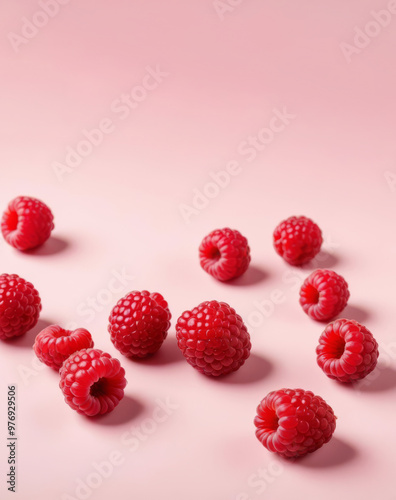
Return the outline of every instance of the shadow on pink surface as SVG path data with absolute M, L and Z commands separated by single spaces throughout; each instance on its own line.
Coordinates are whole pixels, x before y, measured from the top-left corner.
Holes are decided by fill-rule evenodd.
M 35 256 L 44 256 L 46 257 L 60 253 L 61 253 L 70 247 L 70 243 L 66 240 L 60 237 L 55 236 L 51 236 L 44 244 L 36 248 L 29 250 L 24 251 L 25 254 Z
M 138 417 L 144 410 L 144 406 L 141 402 L 134 398 L 130 396 L 125 394 L 124 397 L 116 408 L 112 412 L 105 415 L 92 417 L 88 417 L 89 421 L 100 425 L 113 426 L 122 425 L 131 421 Z
M 272 370 L 273 366 L 268 360 L 252 352 L 243 366 L 235 372 L 221 377 L 215 378 L 215 382 L 218 382 L 232 384 L 246 384 L 258 382 L 267 377 Z
M 304 467 L 317 468 L 335 467 L 340 466 L 355 459 L 358 455 L 357 451 L 353 446 L 337 436 L 333 436 L 331 440 L 320 449 L 302 458 L 295 461 L 295 463 Z
M 356 389 L 357 391 L 365 393 L 382 392 L 396 389 L 396 370 L 388 366 L 384 366 L 380 364 L 376 368 L 378 375 L 373 379 L 368 377 L 357 384 Z M 377 373 L 374 370 L 373 374 Z
M 369 319 L 371 315 L 369 311 L 361 307 L 354 305 L 350 305 L 348 304 L 339 316 L 339 318 L 345 318 L 357 321 L 358 322 L 363 324 Z
M 336 266 L 340 262 L 340 258 L 336 255 L 325 250 L 322 250 L 313 260 L 308 263 L 300 267 L 304 270 L 311 271 L 321 268 L 322 269 L 330 269 Z
M 249 286 L 254 285 L 260 283 L 268 278 L 268 273 L 262 269 L 254 265 L 250 265 L 246 272 L 241 276 L 225 283 L 228 285 L 235 286 Z
M 160 349 L 155 353 L 147 358 L 130 360 L 131 362 L 140 364 L 141 365 L 156 366 L 160 366 L 185 361 L 185 360 L 179 348 L 178 349 L 176 338 L 172 335 L 168 335 Z
M 4 341 L 7 345 L 15 347 L 24 348 L 32 348 L 36 337 L 39 332 L 45 328 L 53 324 L 47 320 L 39 319 L 35 327 L 30 330 L 25 334 L 19 337 L 17 337 Z

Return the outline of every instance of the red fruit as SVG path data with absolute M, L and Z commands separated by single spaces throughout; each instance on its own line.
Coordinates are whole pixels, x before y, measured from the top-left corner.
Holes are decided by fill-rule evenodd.
M 326 321 L 331 319 L 340 314 L 347 304 L 350 294 L 348 289 L 348 285 L 344 278 L 333 271 L 318 269 L 309 275 L 304 282 L 300 290 L 300 303 L 305 313 L 309 315 L 312 319 L 319 321 Z
M 250 355 L 251 344 L 249 335 L 241 317 L 226 303 L 212 300 L 202 303 L 190 311 L 186 311 L 179 317 L 176 327 L 176 334 L 178 345 L 189 364 L 205 375 L 216 376 L 223 375 L 238 370 Z
M 364 326 L 353 320 L 339 319 L 328 325 L 322 334 L 319 339 L 319 344 L 316 349 L 317 357 L 317 362 L 320 367 L 329 378 L 337 380 L 341 382 L 351 382 L 359 380 L 363 378 L 374 370 L 379 355 L 378 344 L 369 330 Z
M 310 391 L 305 391 L 301 389 L 283 389 L 276 391 L 270 392 L 261 402 L 257 408 L 257 415 L 254 421 L 256 428 L 256 435 L 260 442 L 271 452 L 276 452 L 280 455 L 287 458 L 296 458 L 315 451 L 330 440 L 336 426 L 336 418 L 332 409 L 320 396 L 316 396 Z
M 0 338 L 2 340 L 23 335 L 37 324 L 41 309 L 41 300 L 38 292 L 31 283 L 26 281 L 22 278 L 15 274 L 0 274 Z
M 199 255 L 201 267 L 208 273 L 215 278 L 221 281 L 226 281 L 242 275 L 248 268 L 251 258 L 247 239 L 236 230 L 226 228 L 214 230 L 202 240 L 199 249 Z
M 58 325 L 51 325 L 41 331 L 37 336 L 33 346 L 35 353 L 40 360 L 48 366 L 56 370 L 60 369 L 64 361 L 72 354 L 82 349 L 93 347 L 94 344 L 90 332 L 83 328 L 79 328 L 73 331 L 63 329 Z
M 124 389 L 127 383 L 125 376 L 125 371 L 121 366 L 119 361 L 108 354 L 98 349 L 83 349 L 73 354 L 65 361 L 60 370 L 60 387 L 64 395 L 66 403 L 73 409 L 79 413 L 89 416 L 101 415 L 112 411 L 118 404 L 124 396 Z
M 3 236 L 8 243 L 17 249 L 22 251 L 36 247 L 44 243 L 50 236 L 51 232 L 54 227 L 52 213 L 48 206 L 39 200 L 31 197 L 19 196 L 10 202 L 7 209 L 3 214 L 1 222 L 1 228 Z
M 307 217 L 301 216 L 293 216 L 279 223 L 273 234 L 273 241 L 276 252 L 287 262 L 292 265 L 298 266 L 306 263 L 313 259 L 319 252 L 323 241 L 321 231 L 317 224 Z
M 143 358 L 156 352 L 161 346 L 167 335 L 170 324 L 171 315 L 167 303 L 161 294 L 157 293 L 151 293 L 147 291 L 132 291 L 123 298 L 119 300 L 111 312 L 109 319 L 109 324 L 108 329 L 114 346 L 124 355 L 131 358 Z

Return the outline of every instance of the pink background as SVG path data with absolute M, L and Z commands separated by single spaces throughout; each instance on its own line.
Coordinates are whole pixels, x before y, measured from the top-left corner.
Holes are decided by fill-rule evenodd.
M 13 197 L 21 194 L 39 197 L 54 210 L 56 226 L 51 240 L 31 254 L 20 254 L 4 242 L 0 245 L 2 272 L 16 273 L 33 282 L 42 297 L 43 309 L 39 325 L 16 343 L 1 343 L 1 497 L 6 496 L 5 406 L 7 384 L 18 384 L 18 499 L 108 498 L 218 500 L 373 498 L 390 499 L 394 496 L 396 356 L 394 291 L 396 176 L 395 124 L 395 73 L 396 14 L 389 14 L 389 23 L 346 60 L 341 43 L 353 44 L 356 28 L 376 32 L 372 12 L 387 8 L 386 0 L 315 1 L 269 0 L 222 1 L 230 6 L 221 19 L 212 1 L 69 1 L 47 23 L 39 3 L 27 0 L 1 3 L 0 55 L 2 60 L 0 146 L 2 211 Z M 50 323 L 87 327 L 93 334 L 96 346 L 121 359 L 128 375 L 126 397 L 114 413 L 94 421 L 79 416 L 64 404 L 56 373 L 36 363 L 31 346 L 38 331 Z M 373 377 L 354 388 L 341 386 L 327 378 L 316 365 L 315 348 L 323 326 L 305 316 L 298 303 L 298 287 L 312 268 L 324 266 L 336 270 L 350 282 L 351 300 L 343 315 L 366 324 L 381 345 L 381 362 Z M 283 387 L 303 387 L 323 396 L 339 416 L 334 439 L 315 454 L 291 464 L 267 452 L 256 439 L 252 422 L 257 404 L 270 391 Z M 174 325 L 180 313 L 209 298 L 229 302 L 248 323 L 253 345 L 251 358 L 239 372 L 221 380 L 206 379 L 187 364 L 176 347 Z M 134 288 L 161 292 L 168 300 L 173 316 L 169 337 L 158 355 L 143 363 L 123 358 L 112 346 L 107 331 L 108 313 L 118 299 Z M 252 266 L 243 278 L 227 285 L 216 282 L 200 269 L 197 257 L 198 242 L 212 229 L 226 226 L 238 229 L 248 238 L 252 252 Z M 305 214 L 318 222 L 325 236 L 324 250 L 314 262 L 302 269 L 290 268 L 272 249 L 272 231 L 279 221 L 293 214 Z M 82 162 L 59 180 L 52 167 L 83 139 L 83 129 L 94 129 L 102 119 L 111 119 L 113 130 Z M 114 109 L 120 97 L 142 83 L 148 66 L 169 74 L 124 118 Z M 263 149 L 248 157 L 241 144 L 270 124 L 277 109 L 295 116 Z M 14 50 L 9 33 L 20 34 L 26 19 L 46 24 Z M 222 189 L 214 187 L 210 173 L 225 169 L 231 160 L 238 163 L 237 173 Z M 119 462 L 105 479 L 97 476 L 93 463 L 107 461 L 115 450 Z M 169 416 L 158 410 L 158 398 L 176 405 Z M 115 290 L 113 276 L 124 269 L 129 278 Z M 196 211 L 185 221 L 180 205 L 191 205 Z M 281 290 L 282 303 L 268 304 L 274 290 Z M 197 190 L 212 197 L 197 208 Z M 79 480 L 91 483 L 92 491 L 76 491 Z M 266 300 L 266 317 L 256 306 Z M 133 442 L 132 431 L 142 436 Z

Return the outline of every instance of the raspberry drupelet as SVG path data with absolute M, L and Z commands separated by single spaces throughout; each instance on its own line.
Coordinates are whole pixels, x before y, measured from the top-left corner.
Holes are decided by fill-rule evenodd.
M 202 241 L 199 248 L 199 257 L 201 267 L 208 273 L 219 281 L 226 281 L 241 276 L 248 268 L 251 259 L 250 254 L 250 250 L 247 239 L 238 231 L 227 228 L 222 229 L 216 229 L 206 236 Z
M 19 196 L 11 201 L 3 214 L 1 221 L 1 231 L 6 241 L 12 246 L 21 251 L 31 249 L 43 244 L 49 238 L 54 226 L 53 219 L 53 215 L 48 206 L 41 201 L 35 198 L 23 196 Z
M 319 321 L 327 321 L 332 319 L 343 311 L 347 304 L 350 294 L 347 283 L 344 278 L 333 271 L 318 269 L 309 275 L 305 280 L 300 290 L 300 297 L 299 301 L 305 313 L 313 319 Z
M 214 376 L 224 375 L 237 370 L 242 366 L 250 354 L 251 345 L 249 333 L 241 317 L 227 303 L 214 301 L 205 301 L 190 311 L 186 311 L 179 317 L 176 327 L 176 334 L 178 345 L 189 364 L 205 375 Z
M 124 389 L 127 383 L 125 376 L 125 372 L 116 358 L 112 358 L 109 354 L 97 349 L 90 349 L 81 350 L 71 355 L 63 364 L 60 370 L 60 386 L 67 404 L 79 413 L 90 417 L 98 415 L 102 415 L 111 412 L 116 407 L 124 396 Z
M 320 396 L 316 396 L 312 392 L 299 389 L 282 389 L 269 393 L 259 404 L 254 422 L 256 429 L 256 436 L 259 440 L 269 451 L 277 453 L 286 458 L 296 458 L 314 452 L 330 440 L 336 427 L 336 418 L 332 409 Z
M 376 367 L 379 354 L 377 342 L 370 331 L 364 326 L 353 320 L 343 319 L 339 319 L 327 325 L 319 340 L 319 344 L 316 349 L 317 357 L 317 362 L 320 367 L 327 376 L 340 382 L 353 382 L 364 378 Z
M 276 252 L 288 263 L 295 266 L 299 266 L 309 262 L 319 253 L 323 241 L 321 231 L 318 225 L 308 218 L 304 216 L 292 216 L 279 224 L 274 231 L 273 236 L 273 241 Z
M 166 301 L 160 293 L 151 293 L 145 290 L 143 291 L 133 291 L 128 294 L 117 302 L 116 306 L 112 310 L 109 319 L 108 329 L 114 346 L 124 355 L 131 358 L 144 358 L 154 353 L 159 350 L 167 335 L 170 325 L 171 314 Z
M 38 292 L 32 284 L 15 274 L 5 274 L 0 274 L 0 339 L 4 340 L 9 338 L 21 336 L 31 329 L 37 324 L 42 306 L 40 297 Z
M 79 328 L 73 331 L 63 329 L 58 325 L 50 325 L 41 331 L 36 337 L 33 347 L 35 353 L 40 360 L 48 366 L 56 370 L 60 369 L 64 361 L 72 354 L 84 348 L 90 348 L 94 346 L 92 337 L 89 331 L 83 328 Z

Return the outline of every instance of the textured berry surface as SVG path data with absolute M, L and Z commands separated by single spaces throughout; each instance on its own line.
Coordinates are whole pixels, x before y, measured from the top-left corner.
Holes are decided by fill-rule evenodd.
M 250 253 L 250 249 L 246 238 L 237 231 L 227 228 L 214 230 L 202 240 L 199 249 L 199 257 L 201 266 L 205 271 L 218 280 L 225 281 L 241 276 L 247 269 L 251 260 Z
M 306 263 L 313 259 L 319 252 L 323 241 L 321 231 L 317 224 L 307 217 L 301 216 L 293 216 L 281 222 L 276 228 L 273 234 L 273 240 L 275 249 L 278 254 L 283 257 L 285 261 L 292 265 L 300 266 Z
M 276 452 L 283 457 L 296 458 L 315 451 L 330 440 L 336 426 L 336 418 L 332 409 L 320 396 L 316 396 L 310 391 L 305 391 L 301 389 L 283 389 L 271 392 L 262 400 L 257 409 L 257 415 L 254 421 L 256 428 L 256 435 L 260 442 L 271 452 Z
M 41 309 L 41 300 L 38 292 L 31 283 L 26 281 L 22 278 L 15 274 L 2 274 L 0 277 L 0 339 L 6 339 L 22 335 L 34 327 L 37 323 Z
M 377 343 L 370 331 L 364 326 L 353 320 L 339 319 L 328 325 L 322 334 L 319 339 L 319 344 L 316 349 L 318 364 L 327 376 L 341 382 L 351 382 L 359 380 L 363 378 L 371 372 L 376 366 L 379 353 Z
M 101 415 L 112 411 L 118 404 L 124 396 L 124 389 L 126 385 L 125 372 L 117 359 L 113 358 L 108 354 L 98 349 L 83 349 L 71 355 L 63 364 L 60 370 L 60 387 L 64 395 L 66 403 L 73 409 L 79 413 L 89 416 Z
M 108 329 L 114 346 L 123 354 L 128 357 L 135 358 L 143 358 L 156 352 L 161 346 L 167 335 L 170 324 L 171 315 L 167 303 L 160 293 L 151 293 L 147 291 L 132 291 L 123 298 L 119 300 L 111 312 L 109 319 L 109 324 Z
M 35 353 L 40 360 L 48 366 L 56 370 L 60 369 L 64 361 L 72 354 L 80 350 L 93 347 L 93 341 L 90 332 L 83 328 L 79 328 L 73 331 L 63 329 L 58 325 L 51 325 L 44 329 L 37 335 L 33 346 Z
M 189 364 L 205 375 L 216 376 L 223 375 L 238 370 L 250 355 L 251 344 L 249 334 L 240 316 L 226 302 L 208 301 L 202 303 L 190 311 L 186 311 L 179 317 L 176 327 L 176 334 L 178 345 Z
M 348 285 L 344 278 L 333 271 L 329 270 L 324 270 L 318 269 L 309 275 L 304 282 L 300 290 L 300 303 L 305 313 L 313 319 L 320 321 L 325 321 L 330 320 L 341 313 L 347 304 L 350 294 L 348 289 Z
M 52 211 L 44 203 L 37 199 L 29 197 L 20 196 L 10 202 L 7 209 L 3 214 L 1 222 L 1 228 L 3 236 L 8 243 L 19 250 L 26 250 L 37 247 L 45 242 L 50 236 L 52 229 L 54 228 Z

